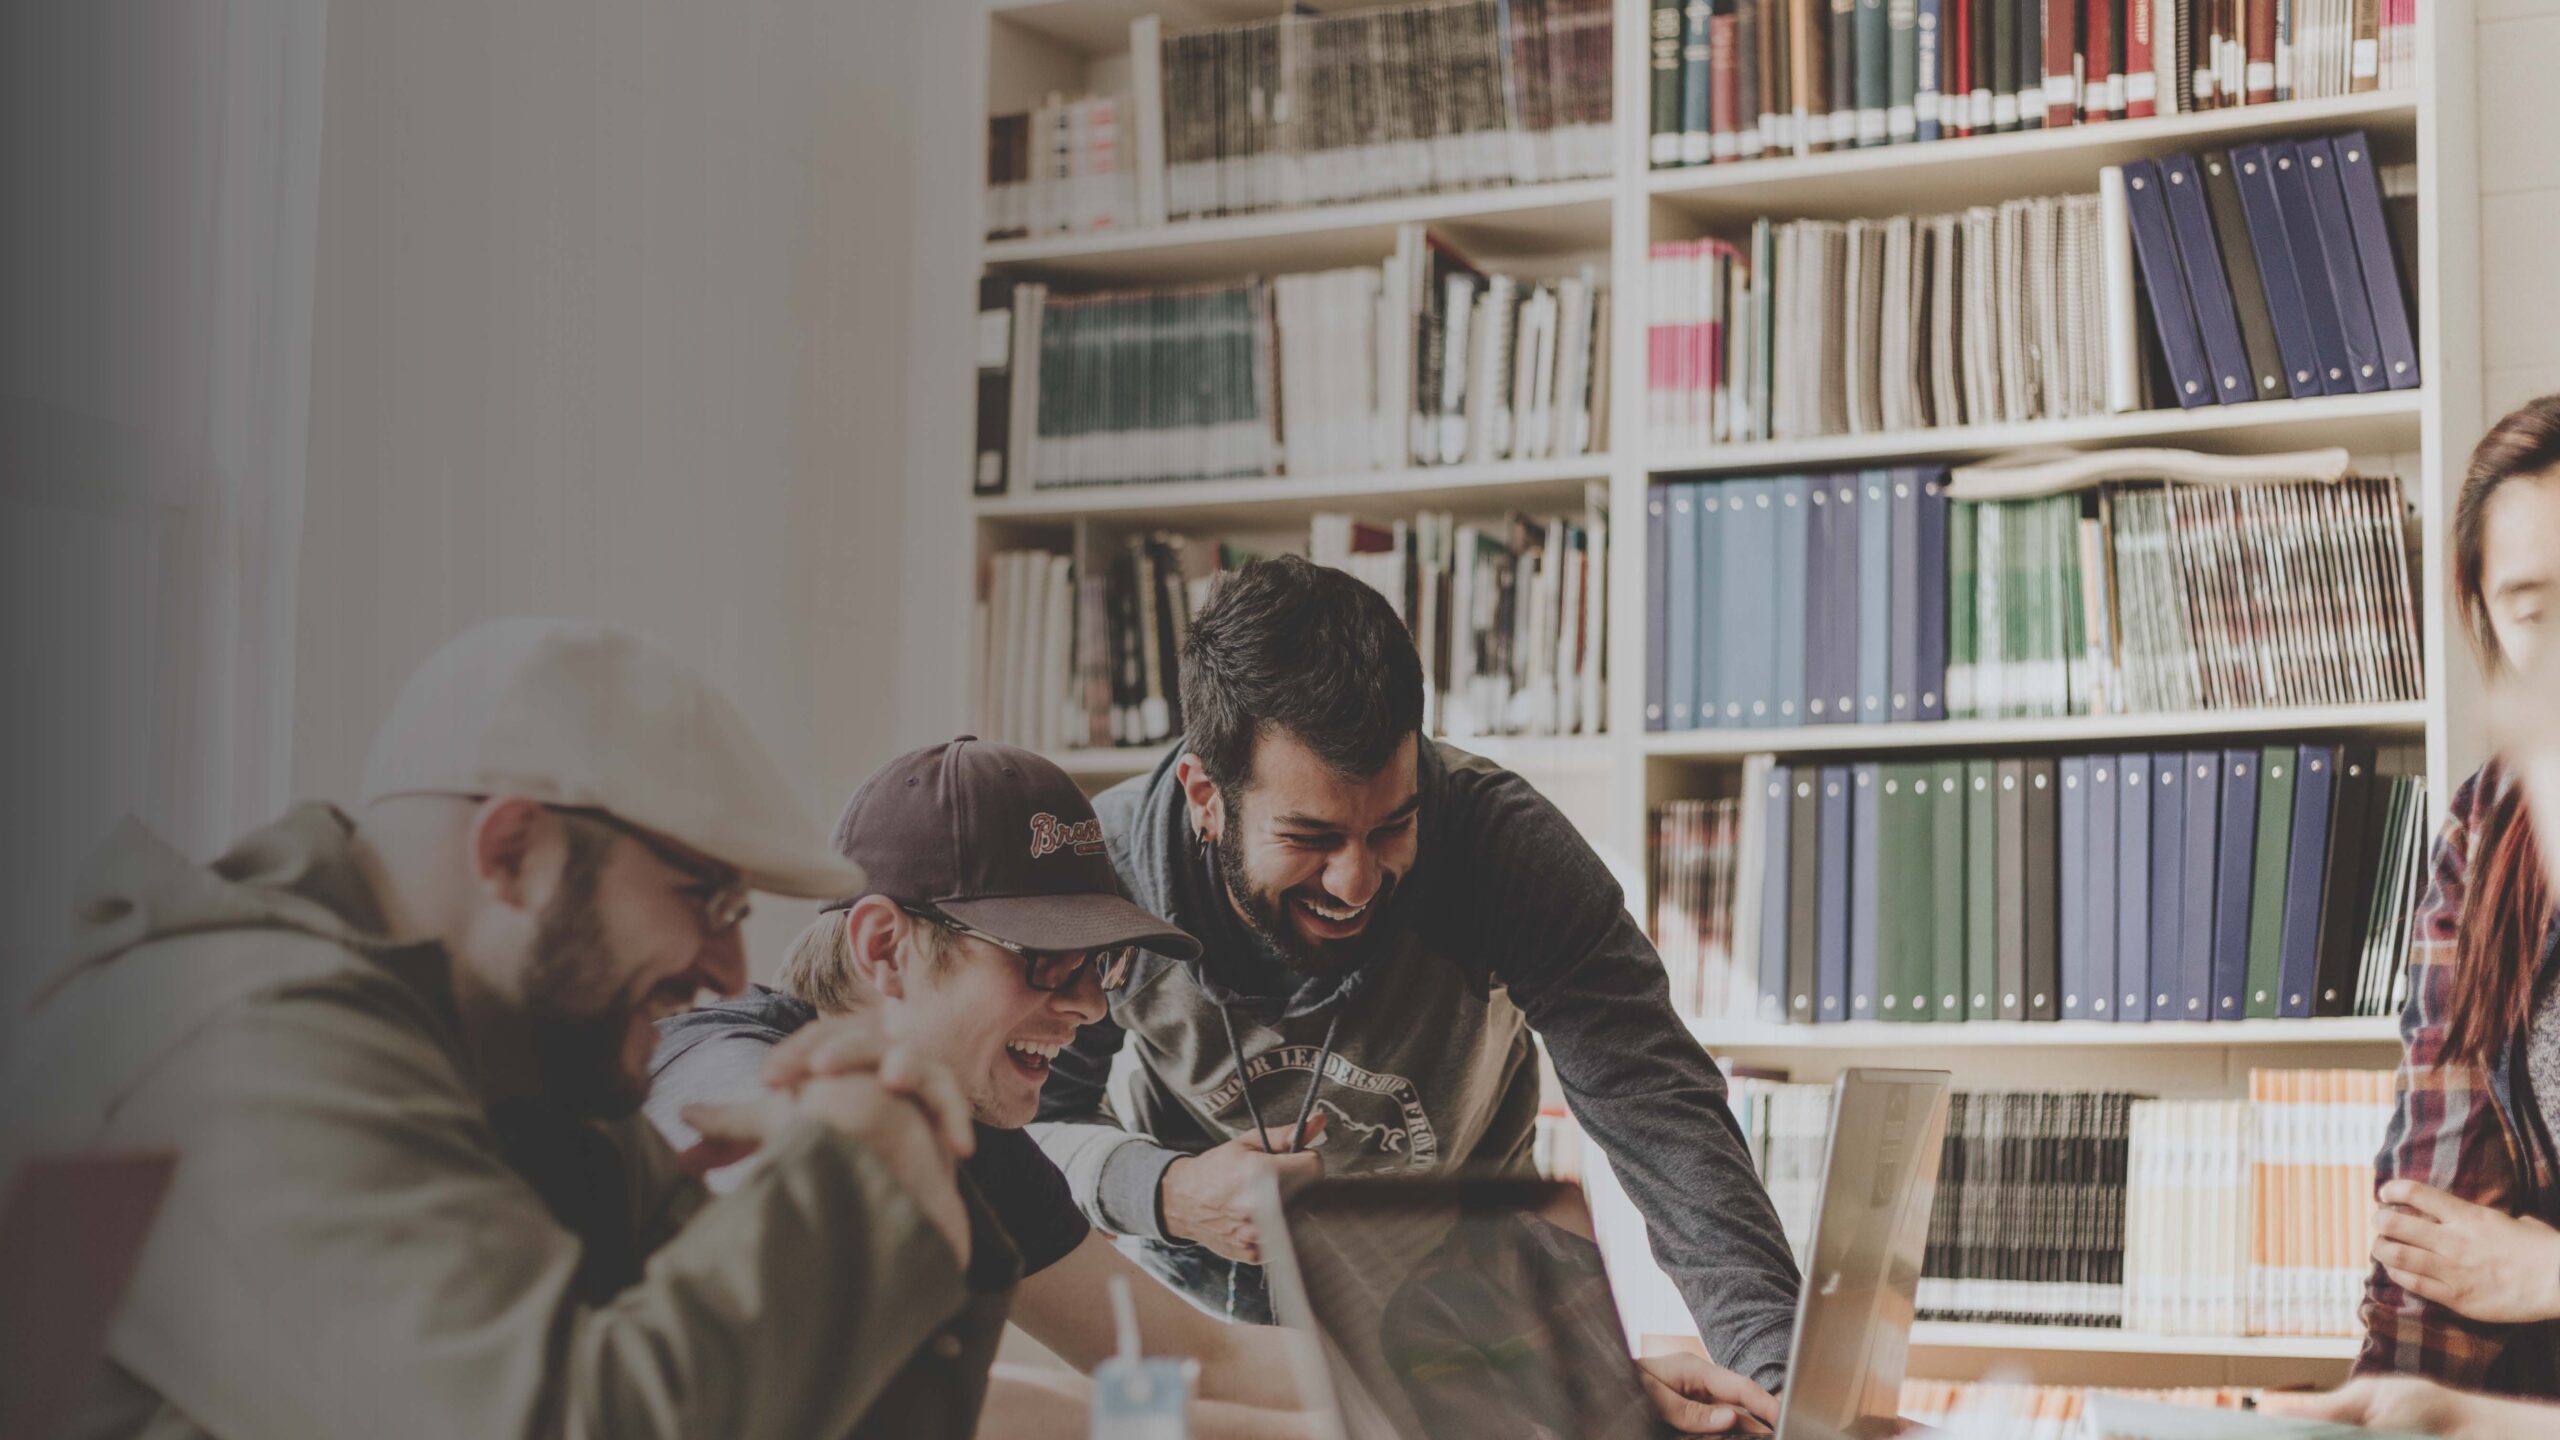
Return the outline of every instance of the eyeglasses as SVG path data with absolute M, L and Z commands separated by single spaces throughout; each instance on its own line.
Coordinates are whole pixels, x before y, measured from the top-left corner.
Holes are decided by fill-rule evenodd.
M 684 876 L 691 882 L 678 891 L 700 911 L 706 936 L 717 938 L 734 931 L 751 911 L 751 887 L 729 867 L 680 852 L 661 839 L 605 810 L 588 807 L 548 806 L 554 813 L 595 823 L 635 842 L 662 864 Z
M 900 905 L 906 913 L 956 935 L 979 940 L 1017 956 L 1024 961 L 1026 983 L 1035 990 L 1051 994 L 1071 988 L 1090 969 L 1096 974 L 1100 987 L 1106 991 L 1116 990 L 1126 981 L 1138 947 L 1127 945 L 1093 950 L 1065 952 L 1035 950 L 986 933 L 939 912 L 919 907 Z

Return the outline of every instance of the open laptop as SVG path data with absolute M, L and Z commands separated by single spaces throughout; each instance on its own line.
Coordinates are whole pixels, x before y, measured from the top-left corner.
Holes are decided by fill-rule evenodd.
M 1280 1322 L 1296 1333 L 1300 1386 L 1328 1440 L 1478 1440 L 1563 1436 L 1586 1440 L 1649 1440 L 1663 1431 L 1642 1391 L 1578 1186 L 1537 1180 L 1424 1178 L 1322 1181 L 1281 1206 L 1275 1193 L 1264 1201 L 1264 1258 Z M 1945 1071 L 1851 1069 L 1835 1082 L 1832 1136 L 1810 1267 L 1800 1300 L 1778 1440 L 1856 1440 L 1893 1433 L 1951 1086 Z
M 0 1336 L 0 1440 L 52 1440 L 68 1422 L 101 1364 L 109 1328 L 172 1178 L 175 1157 L 166 1150 L 47 1155 L 28 1160 L 11 1178 L 5 1202 L 0 1204 L 0 1314 L 12 1319 Z

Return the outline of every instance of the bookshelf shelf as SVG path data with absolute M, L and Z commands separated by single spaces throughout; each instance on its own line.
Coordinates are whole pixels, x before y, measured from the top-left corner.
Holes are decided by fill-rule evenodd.
M 2378 705 L 1955 721 L 1856 726 L 1849 725 L 1659 732 L 1644 736 L 1645 753 L 1657 758 L 1727 760 L 1758 753 L 1819 754 L 1936 749 L 1948 750 L 2031 745 L 2092 745 L 2110 741 L 2199 736 L 2241 736 L 2353 730 L 2412 732 L 2424 729 L 2428 711 L 2422 702 Z
M 2105 447 L 2133 442 L 2186 444 L 2231 453 L 2260 453 L 2339 445 L 2361 455 L 2414 449 L 2426 399 L 2422 390 L 2145 411 L 2095 417 L 1728 445 L 1652 456 L 1647 467 L 1654 474 L 1770 473 L 1907 461 L 1961 459 L 2038 446 Z
M 1145 229 L 985 242 L 980 253 L 984 267 L 1090 280 L 1139 279 L 1154 283 L 1377 262 L 1393 252 L 1398 226 L 1425 221 L 1477 257 L 1606 251 L 1617 182 L 1605 178 L 1534 185 L 1478 189 L 1174 223 Z
M 2351 1336 L 2230 1336 L 2149 1334 L 2092 1327 L 2031 1326 L 1918 1320 L 1912 1327 L 1911 1342 L 1915 1347 L 2105 1354 L 2199 1356 L 2265 1359 L 2352 1360 L 2360 1343 Z
M 1514 770 L 1532 774 L 1559 774 L 1609 770 L 1615 765 L 1616 749 L 1611 737 L 1594 735 L 1560 736 L 1478 736 L 1450 740 L 1456 747 Z M 1120 778 L 1148 771 L 1165 755 L 1165 745 L 1085 748 L 1049 752 L 1049 757 L 1071 776 L 1080 779 Z
M 981 519 L 1014 521 L 1081 518 L 1098 521 L 1125 520 L 1165 525 L 1301 522 L 1314 512 L 1374 501 L 1410 509 L 1475 507 L 1488 510 L 1580 503 L 1582 484 L 1611 475 L 1611 460 L 1605 455 L 1552 460 L 1452 466 L 1311 477 L 1271 476 L 1207 481 L 1072 487 L 977 501 L 976 512 Z
M 1646 188 L 1661 206 L 1709 226 L 1749 221 L 1762 215 L 1834 219 L 1917 210 L 1945 210 L 2020 196 L 2094 190 L 2100 167 L 2187 149 L 2214 147 L 2312 130 L 2363 127 L 2386 156 L 2414 145 L 2419 102 L 2412 92 L 2369 93 L 2128 121 L 1683 169 L 1650 172 Z
M 1693 1019 L 1689 1026 L 1702 1045 L 1719 1052 L 1924 1050 L 2033 1050 L 2105 1047 L 2120 1049 L 2191 1049 L 2241 1046 L 2365 1044 L 2397 1047 L 2397 1020 L 2384 1016 L 2195 1023 L 2161 1022 L 2121 1024 L 2093 1021 L 1986 1021 L 1945 1024 L 1857 1021 L 1823 1025 L 1788 1025 L 1746 1020 Z

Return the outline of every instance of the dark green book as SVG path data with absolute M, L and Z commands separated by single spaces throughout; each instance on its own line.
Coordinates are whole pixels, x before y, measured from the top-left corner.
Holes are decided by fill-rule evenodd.
M 1966 873 L 1967 846 L 1965 764 L 1947 759 L 1929 767 L 1934 788 L 1930 859 L 1933 875 L 1933 992 L 1929 1018 L 1942 1023 L 1966 1019 L 1965 945 Z
M 1962 501 L 1950 503 L 1947 510 L 1947 666 L 1945 686 L 1947 718 L 1969 718 L 1975 713 L 1977 560 L 1976 555 L 1977 504 Z
M 1922 763 L 1879 766 L 1878 836 L 1878 1002 L 1880 1019 L 1904 1023 L 1928 1020 L 1934 977 L 1934 872 L 1929 856 L 1933 825 L 1930 767 Z
M 2245 1014 L 2246 1018 L 2277 1018 L 2282 933 L 2291 840 L 2295 747 L 2274 745 L 2262 751 L 2248 949 Z
M 1666 166 L 1678 164 L 1682 124 L 1683 5 L 1680 0 L 1651 0 L 1651 133 L 1648 152 L 1651 165 Z
M 1885 0 L 1858 0 L 1854 26 L 1854 84 L 1857 112 L 1854 144 L 1861 147 L 1886 145 L 1891 46 Z
M 1986 759 L 1965 761 L 1966 843 L 1965 965 L 1966 1019 L 1985 1020 L 1998 1017 L 1997 926 L 1996 763 Z
M 1886 122 L 1887 144 L 1912 143 L 1916 138 L 1917 38 L 1917 0 L 1886 0 L 1887 58 L 1887 107 Z
M 1817 1018 L 1813 1000 L 1816 981 L 1815 953 L 1818 883 L 1818 769 L 1800 765 L 1791 772 L 1795 789 L 1790 801 L 1787 901 L 1787 1021 L 1809 1024 Z

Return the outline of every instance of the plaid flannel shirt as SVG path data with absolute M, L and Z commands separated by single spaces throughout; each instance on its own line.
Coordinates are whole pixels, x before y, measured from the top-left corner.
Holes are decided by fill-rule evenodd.
M 2408 998 L 2400 1024 L 2405 1051 L 2397 1074 L 2395 1112 L 2376 1164 L 2376 1185 L 2402 1175 L 2509 1214 L 2531 1209 L 2533 1196 L 2551 1193 L 2548 1176 L 2536 1176 L 2488 1072 L 2474 1062 L 2446 1053 L 2445 1042 L 2455 963 L 2455 942 L 2475 840 L 2474 825 L 2509 782 L 2493 760 L 2458 789 L 2450 803 L 2448 823 L 2433 849 L 2430 884 L 2413 923 Z M 2365 1334 L 2355 1370 L 2420 1374 L 2460 1388 L 2481 1388 L 2497 1369 L 2500 1387 L 2560 1396 L 2560 1376 L 2549 1361 L 2553 1327 L 2500 1325 L 2474 1321 L 2404 1290 L 2377 1264 L 2371 1269 L 2360 1311 Z M 2542 1357 L 2507 1351 L 2517 1345 Z

